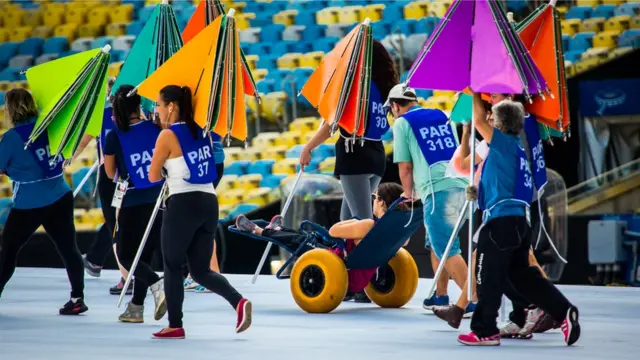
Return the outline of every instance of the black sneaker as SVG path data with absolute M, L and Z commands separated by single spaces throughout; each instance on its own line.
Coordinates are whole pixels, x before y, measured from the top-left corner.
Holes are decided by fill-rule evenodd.
M 356 293 L 355 293 L 353 298 L 355 303 L 370 303 L 372 302 L 363 290 L 362 292 Z
M 120 295 L 126 281 L 125 279 L 121 278 L 120 282 L 116 285 L 113 287 L 109 289 L 110 294 L 113 295 Z M 134 280 L 130 282 L 128 289 L 127 289 L 125 294 L 128 295 L 132 295 L 133 291 L 133 284 L 135 280 Z
M 355 294 L 353 292 L 349 292 L 349 290 L 345 295 L 345 296 L 343 300 L 344 301 L 350 301 L 354 299 Z
M 85 270 L 89 276 L 96 277 L 96 278 L 100 277 L 101 273 L 102 267 L 94 264 L 88 261 L 85 253 L 85 255 L 82 256 Z
M 75 302 L 72 301 L 74 300 L 69 300 L 63 307 L 59 309 L 59 314 L 62 315 L 78 315 L 87 311 L 89 309 L 88 308 L 84 302 L 83 299 L 80 299 Z

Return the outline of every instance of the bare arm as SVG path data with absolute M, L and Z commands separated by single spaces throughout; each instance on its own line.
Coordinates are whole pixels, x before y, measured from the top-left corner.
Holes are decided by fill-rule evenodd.
M 486 141 L 488 143 L 490 143 L 492 138 L 493 132 L 493 127 L 487 121 L 487 113 L 484 107 L 483 101 L 481 97 L 481 93 L 473 93 L 473 114 L 475 126 L 477 130 Z
M 105 155 L 104 162 L 104 168 L 107 175 L 109 179 L 114 179 L 116 172 L 116 160 L 115 155 Z
M 303 148 L 301 152 L 300 159 L 300 163 L 303 168 L 309 164 L 311 160 L 311 151 L 328 139 L 330 138 L 330 128 L 329 124 L 325 122 L 318 130 L 316 133 Z
M 414 183 L 413 178 L 413 164 L 410 162 L 398 162 L 399 171 L 399 175 L 405 196 L 413 198 Z
M 73 155 L 71 161 L 75 160 L 84 150 L 94 137 L 90 135 L 86 134 L 85 134 L 82 139 L 76 151 Z
M 170 149 L 170 141 L 172 141 L 175 136 L 171 130 L 166 130 L 162 130 L 157 140 L 149 172 L 149 182 L 157 182 L 162 180 L 162 169 L 171 152 Z
M 330 228 L 329 233 L 332 237 L 338 238 L 349 239 L 361 239 L 365 237 L 368 232 L 372 229 L 374 225 L 374 221 L 371 219 L 366 219 L 364 220 L 358 220 L 350 222 L 345 221 L 337 223 Z

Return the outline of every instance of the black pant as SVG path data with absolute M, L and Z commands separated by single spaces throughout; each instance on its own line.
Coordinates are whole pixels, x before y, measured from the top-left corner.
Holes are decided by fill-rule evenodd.
M 52 204 L 44 207 L 31 209 L 11 209 L 3 231 L 2 241 L 0 245 L 0 295 L 13 274 L 17 264 L 17 258 L 20 251 L 41 224 L 52 240 L 65 265 L 72 290 L 71 297 L 76 298 L 82 298 L 84 287 L 84 267 L 82 257 L 77 245 L 74 221 L 74 201 L 72 192 L 69 192 Z
M 98 193 L 105 222 L 98 232 L 94 241 L 86 256 L 88 261 L 98 266 L 103 266 L 106 257 L 113 247 L 114 239 L 114 231 L 116 219 L 116 210 L 111 204 L 115 190 L 115 183 L 107 176 L 103 166 L 101 166 L 99 171 L 98 188 Z
M 476 267 L 478 303 L 472 319 L 471 328 L 479 337 L 488 337 L 499 333 L 496 323 L 503 293 L 511 298 L 516 297 L 526 299 L 526 303 L 538 306 L 555 319 L 561 321 L 565 316 L 571 304 L 553 284 L 543 277 L 537 268 L 529 266 L 528 258 L 531 241 L 529 235 L 530 229 L 524 217 L 520 216 L 499 217 L 490 221 L 481 229 L 478 242 Z
M 218 220 L 218 203 L 216 195 L 200 192 L 192 192 L 172 195 L 168 198 L 162 226 L 162 244 L 164 264 L 165 292 L 170 328 L 182 328 L 182 306 L 184 298 L 182 266 L 186 256 L 191 276 L 196 282 L 226 299 L 235 309 L 242 297 L 229 283 L 224 276 L 210 270 L 210 261 L 213 250 L 213 239 Z
M 128 270 L 130 269 L 143 237 L 154 208 L 155 203 L 121 208 L 118 218 L 118 229 L 120 240 L 117 248 L 118 256 L 122 266 Z M 162 212 L 158 211 L 157 215 L 139 261 L 133 274 L 135 278 L 134 287 L 134 293 L 131 302 L 136 305 L 143 305 L 147 292 L 149 286 L 160 280 L 160 278 L 152 268 L 150 264 L 155 250 L 160 247 L 160 242 L 162 218 Z
M 291 250 L 296 251 L 300 244 L 305 240 L 306 236 L 301 234 L 296 231 L 292 229 L 284 228 L 279 229 L 281 230 L 263 229 L 262 236 L 270 238 L 290 248 Z

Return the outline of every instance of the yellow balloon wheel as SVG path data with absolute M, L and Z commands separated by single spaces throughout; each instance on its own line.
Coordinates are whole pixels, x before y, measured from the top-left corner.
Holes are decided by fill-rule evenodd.
M 309 313 L 328 313 L 338 307 L 346 295 L 348 284 L 348 280 L 347 271 L 344 262 L 335 254 L 328 250 L 322 249 L 314 249 L 303 254 L 296 262 L 293 267 L 290 279 L 290 285 L 292 296 L 300 308 Z
M 398 308 L 403 306 L 411 300 L 417 289 L 419 276 L 417 266 L 413 258 L 409 252 L 402 247 L 391 260 L 387 264 L 380 267 L 378 271 L 378 276 L 373 278 L 365 289 L 367 295 L 377 305 L 384 308 Z

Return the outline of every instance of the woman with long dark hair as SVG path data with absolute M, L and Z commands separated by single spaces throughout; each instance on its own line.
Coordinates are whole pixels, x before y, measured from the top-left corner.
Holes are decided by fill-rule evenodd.
M 341 221 L 357 217 L 363 219 L 373 219 L 373 210 L 370 196 L 376 189 L 384 174 L 386 165 L 386 157 L 384 148 L 381 138 L 390 129 L 387 120 L 387 113 L 383 105 L 392 87 L 398 84 L 399 80 L 393 60 L 388 52 L 380 42 L 374 40 L 373 45 L 372 79 L 370 91 L 368 126 L 364 134 L 364 142 L 352 141 L 353 135 L 340 128 L 340 137 L 336 143 L 336 154 L 335 175 L 340 179 L 344 192 L 340 216 Z M 303 147 L 300 157 L 300 163 L 303 168 L 311 162 L 311 152 L 330 137 L 330 125 L 325 123 L 311 140 Z M 368 301 L 365 293 L 356 295 L 356 300 Z M 347 294 L 348 298 L 355 295 Z
M 196 282 L 225 298 L 237 312 L 236 332 L 242 332 L 251 325 L 251 303 L 237 292 L 222 275 L 211 270 L 209 265 L 214 245 L 214 234 L 218 221 L 218 202 L 213 183 L 217 177 L 210 134 L 203 135 L 203 131 L 194 120 L 191 90 L 187 87 L 169 85 L 162 89 L 157 100 L 156 112 L 164 129 L 158 138 L 149 173 L 149 181 L 157 182 L 163 178 L 162 169 L 166 169 L 166 179 L 169 192 L 162 227 L 162 244 L 164 264 L 165 287 L 169 321 L 169 327 L 153 334 L 154 338 L 167 339 L 181 339 L 185 337 L 182 320 L 182 306 L 184 298 L 182 265 L 186 256 L 191 276 Z
M 84 280 L 83 259 L 77 246 L 74 222 L 74 206 L 73 195 L 63 176 L 63 158 L 53 159 L 49 151 L 49 143 L 47 135 L 43 134 L 25 150 L 24 145 L 34 128 L 38 112 L 34 99 L 29 92 L 23 89 L 13 89 L 5 94 L 6 111 L 13 128 L 5 133 L 0 140 L 0 175 L 7 175 L 13 179 L 13 203 L 4 228 L 0 245 L 0 296 L 15 270 L 19 252 L 41 224 L 54 243 L 59 254 L 63 259 L 71 286 L 71 299 L 58 311 L 62 315 L 76 315 L 89 310 L 83 301 Z
M 127 96 L 134 87 L 130 85 L 122 85 L 116 91 L 113 101 L 113 112 L 115 127 L 106 137 L 104 166 L 108 177 L 117 180 L 116 188 L 111 205 L 117 209 L 117 219 L 116 228 L 119 236 L 118 257 L 121 263 L 127 270 L 131 268 L 162 187 L 162 182 L 149 182 L 148 171 L 155 145 L 160 129 L 151 121 L 141 119 L 141 98 L 138 94 Z M 159 211 L 153 224 L 138 264 L 133 274 L 135 278 L 133 297 L 124 313 L 118 319 L 123 322 L 139 323 L 143 322 L 144 302 L 148 288 L 152 292 L 155 303 L 154 319 L 159 320 L 165 315 L 166 309 L 163 280 L 155 273 L 150 265 L 154 251 L 160 247 L 160 233 L 162 217 Z

